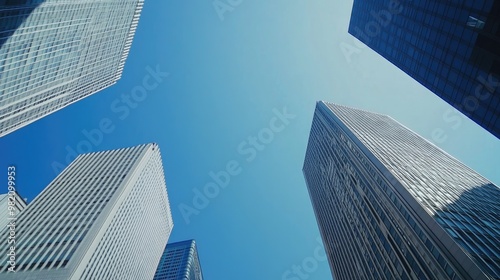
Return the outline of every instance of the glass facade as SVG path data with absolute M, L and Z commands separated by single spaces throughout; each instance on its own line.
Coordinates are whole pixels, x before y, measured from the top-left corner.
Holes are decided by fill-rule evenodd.
M 195 240 L 188 240 L 169 244 L 165 248 L 164 252 L 160 261 L 155 275 L 154 280 L 203 280 L 203 277 L 198 255 L 196 244 Z
M 389 117 L 364 111 L 327 103 L 318 102 L 314 116 L 303 171 L 334 279 L 500 279 L 500 189 L 489 181 L 457 160 Z
M 123 0 L 101 1 L 75 0 L 71 1 L 53 0 L 24 0 L 18 1 L 0 0 L 0 137 L 42 117 L 114 84 L 121 76 L 125 62 L 129 52 L 143 5 L 143 0 Z
M 500 139 L 500 2 L 492 0 L 464 1 L 440 1 L 354 0 L 349 29 L 349 33 L 361 41 L 451 105 Z
M 7 271 L 11 265 L 7 253 L 0 255 L 0 279 L 23 280 L 27 279 L 48 280 L 79 279 L 152 279 L 156 270 L 156 266 L 170 235 L 173 225 L 165 182 L 160 151 L 156 144 L 147 144 L 129 148 L 80 155 L 35 198 L 17 217 L 15 237 L 15 273 Z M 8 252 L 11 244 L 1 242 L 0 251 Z M 3 237 L 8 235 L 7 228 L 0 231 Z

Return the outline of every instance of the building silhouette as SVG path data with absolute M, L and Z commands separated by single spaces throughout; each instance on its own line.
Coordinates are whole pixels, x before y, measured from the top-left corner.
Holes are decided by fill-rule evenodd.
M 334 279 L 500 279 L 500 200 L 500 189 L 489 181 L 448 154 L 389 117 L 377 114 L 323 102 L 317 102 L 303 168 L 304 175 Z
M 349 28 L 348 32 L 364 43 L 462 113 L 500 139 L 500 2 L 493 0 L 471 1 L 396 1 L 354 0 Z
M 18 216 L 16 225 L 14 250 L 9 244 L 2 242 L 0 248 L 4 253 L 0 257 L 0 279 L 36 279 L 40 280 L 85 279 L 152 279 L 173 226 L 159 147 L 155 144 L 147 144 L 129 148 L 80 155 L 35 198 Z M 2 229 L 1 236 L 7 236 L 7 229 Z

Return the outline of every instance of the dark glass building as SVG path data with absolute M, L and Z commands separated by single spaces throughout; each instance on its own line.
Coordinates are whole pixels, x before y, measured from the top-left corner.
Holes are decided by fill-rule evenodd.
M 500 189 L 495 185 L 448 154 L 389 117 L 364 111 L 327 103 L 319 102 L 315 111 L 303 168 L 305 178 L 334 279 L 500 279 Z
M 354 0 L 349 29 L 349 33 L 361 41 L 412 77 L 465 115 L 500 139 L 500 1 L 488 0 L 460 1 L 440 1 Z
M 187 240 L 179 242 L 167 244 L 158 266 L 154 279 L 155 280 L 203 280 L 202 270 L 200 264 L 195 240 Z

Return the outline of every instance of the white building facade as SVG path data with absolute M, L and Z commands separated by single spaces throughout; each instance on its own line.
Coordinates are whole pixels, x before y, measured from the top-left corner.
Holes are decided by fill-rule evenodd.
M 4 242 L 0 246 L 0 279 L 36 279 L 40 280 L 77 279 L 152 279 L 172 229 L 173 225 L 159 147 L 155 143 L 128 148 L 81 155 L 50 183 L 18 217 L 16 228 L 15 259 L 15 273 L 7 271 L 12 266 L 7 255 L 11 250 Z M 2 235 L 8 234 L 3 230 Z
M 0 137 L 116 83 L 121 76 L 124 65 L 129 52 L 143 6 L 144 0 L 75 0 L 71 1 L 53 0 L 40 0 L 10 1 L 0 0 Z
M 27 204 L 19 195 L 16 191 L 13 191 L 8 193 L 0 195 L 0 231 L 4 229 L 10 222 L 15 220 L 21 211 L 25 208 Z

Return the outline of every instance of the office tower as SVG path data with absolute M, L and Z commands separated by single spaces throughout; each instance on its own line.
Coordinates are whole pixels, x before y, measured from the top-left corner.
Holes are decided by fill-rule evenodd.
M 203 280 L 203 277 L 198 255 L 196 244 L 195 240 L 187 240 L 179 242 L 167 244 L 160 261 L 155 275 L 153 279 L 156 280 Z
M 80 155 L 37 196 L 21 213 L 17 219 L 14 251 L 5 243 L 0 244 L 0 264 L 0 279 L 35 279 L 39 280 L 86 279 L 152 279 L 173 226 L 159 147 L 155 143 L 128 148 Z M 9 263 L 9 254 L 14 255 L 14 264 Z M 15 265 L 15 273 L 7 271 Z M 0 236 L 6 236 L 6 232 L 2 231 Z
M 500 189 L 483 177 L 443 151 L 397 122 L 390 117 L 327 103 L 319 102 L 315 111 L 304 164 L 303 171 L 334 279 L 500 279 L 500 199 Z
M 51 0 L 13 1 L 0 0 L 0 136 L 5 135 L 34 121 L 112 85 L 119 81 L 135 33 L 144 0 L 118 0 L 100 1 L 78 0 L 69 1 Z
M 349 33 L 364 43 L 438 96 L 500 139 L 500 2 L 493 0 L 467 1 L 400 1 L 354 0 L 349 29 Z
M 20 212 L 26 207 L 26 203 L 19 195 L 16 191 L 12 191 L 8 193 L 0 195 L 0 231 L 4 229 L 11 221 L 15 222 Z

